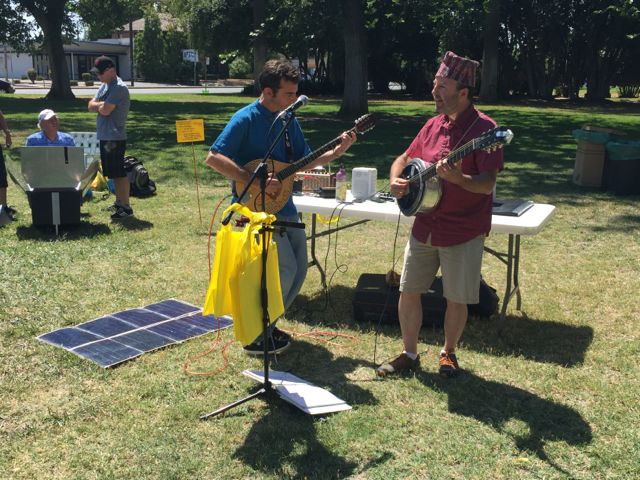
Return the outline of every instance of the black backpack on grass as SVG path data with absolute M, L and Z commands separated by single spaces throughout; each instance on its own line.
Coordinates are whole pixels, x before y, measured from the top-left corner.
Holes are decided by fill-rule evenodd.
M 126 156 L 124 159 L 124 167 L 130 183 L 130 195 L 136 197 L 146 197 L 154 195 L 156 192 L 156 185 L 154 181 L 149 178 L 149 173 L 140 160 L 133 156 Z

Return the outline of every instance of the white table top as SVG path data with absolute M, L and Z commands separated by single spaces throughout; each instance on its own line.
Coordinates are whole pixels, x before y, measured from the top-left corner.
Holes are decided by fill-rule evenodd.
M 293 197 L 293 201 L 300 213 L 314 213 L 328 216 L 340 214 L 341 217 L 397 222 L 400 214 L 400 222 L 404 224 L 412 224 L 415 217 L 407 217 L 401 214 L 396 202 L 388 202 L 380 203 L 369 201 L 354 203 L 339 203 L 335 200 L 303 195 Z M 536 235 L 551 219 L 555 210 L 555 206 L 547 204 L 535 204 L 520 217 L 499 215 L 492 215 L 492 228 L 491 233 L 501 233 L 521 235 Z

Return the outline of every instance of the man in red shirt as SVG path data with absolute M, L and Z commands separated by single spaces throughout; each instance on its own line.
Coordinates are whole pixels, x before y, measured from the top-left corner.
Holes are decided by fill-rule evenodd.
M 472 90 L 475 86 L 478 62 L 447 51 L 435 77 L 432 93 L 439 115 L 428 120 L 406 151 L 395 160 L 390 169 L 391 192 L 399 199 L 409 191 L 409 181 L 399 176 L 412 158 L 420 158 L 427 164 L 435 164 L 442 191 L 440 201 L 433 209 L 416 215 L 410 239 L 406 246 L 403 270 L 400 283 L 399 316 L 405 350 L 395 359 L 377 368 L 377 375 L 382 377 L 415 369 L 420 365 L 417 350 L 418 337 L 422 322 L 421 294 L 427 292 L 439 268 L 442 272 L 443 290 L 447 303 L 444 326 L 445 340 L 439 359 L 439 373 L 447 377 L 456 375 L 459 370 L 455 349 L 467 322 L 467 304 L 478 303 L 481 268 L 484 240 L 491 228 L 492 196 L 497 174 L 503 165 L 502 149 L 489 153 L 479 150 L 469 153 L 452 167 L 443 159 L 452 151 L 496 126 L 495 122 L 477 110 L 472 103 Z

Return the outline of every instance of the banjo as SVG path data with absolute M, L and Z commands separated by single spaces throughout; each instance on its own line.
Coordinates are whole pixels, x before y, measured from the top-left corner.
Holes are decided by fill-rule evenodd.
M 293 190 L 293 174 L 301 170 L 326 152 L 334 148 L 341 143 L 341 136 L 339 136 L 294 163 L 287 163 L 269 159 L 267 163 L 269 173 L 275 172 L 275 177 L 281 182 L 282 188 L 276 196 L 265 195 L 265 211 L 272 214 L 276 213 L 283 208 L 291 195 Z M 363 134 L 374 128 L 375 124 L 375 119 L 371 114 L 367 114 L 354 121 L 355 125 L 347 133 L 354 132 L 358 134 Z M 260 194 L 254 195 L 247 191 L 246 198 L 242 203 L 253 211 L 260 211 L 261 199 Z M 256 159 L 244 165 L 245 169 L 251 172 L 255 170 L 262 160 Z M 240 191 L 244 189 L 245 183 L 236 181 L 236 191 Z
M 426 165 L 422 159 L 414 158 L 409 161 L 401 173 L 402 178 L 409 180 L 409 192 L 397 200 L 400 211 L 406 216 L 412 216 L 418 213 L 424 213 L 433 210 L 439 202 L 441 197 L 441 181 L 436 174 L 436 163 Z M 505 127 L 496 127 L 449 153 L 444 160 L 451 166 L 473 151 L 481 149 L 489 152 L 510 143 L 513 137 L 513 132 Z

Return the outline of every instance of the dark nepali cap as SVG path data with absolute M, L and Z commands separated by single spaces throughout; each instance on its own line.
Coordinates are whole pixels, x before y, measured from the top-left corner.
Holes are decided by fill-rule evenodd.
M 106 56 L 99 56 L 95 61 L 94 66 L 90 71 L 95 74 L 99 73 L 102 74 L 106 69 L 111 68 L 116 66 L 112 59 Z
M 441 77 L 453 79 L 468 87 L 475 87 L 476 83 L 476 74 L 479 62 L 468 58 L 459 56 L 450 51 L 446 51 L 436 75 Z

